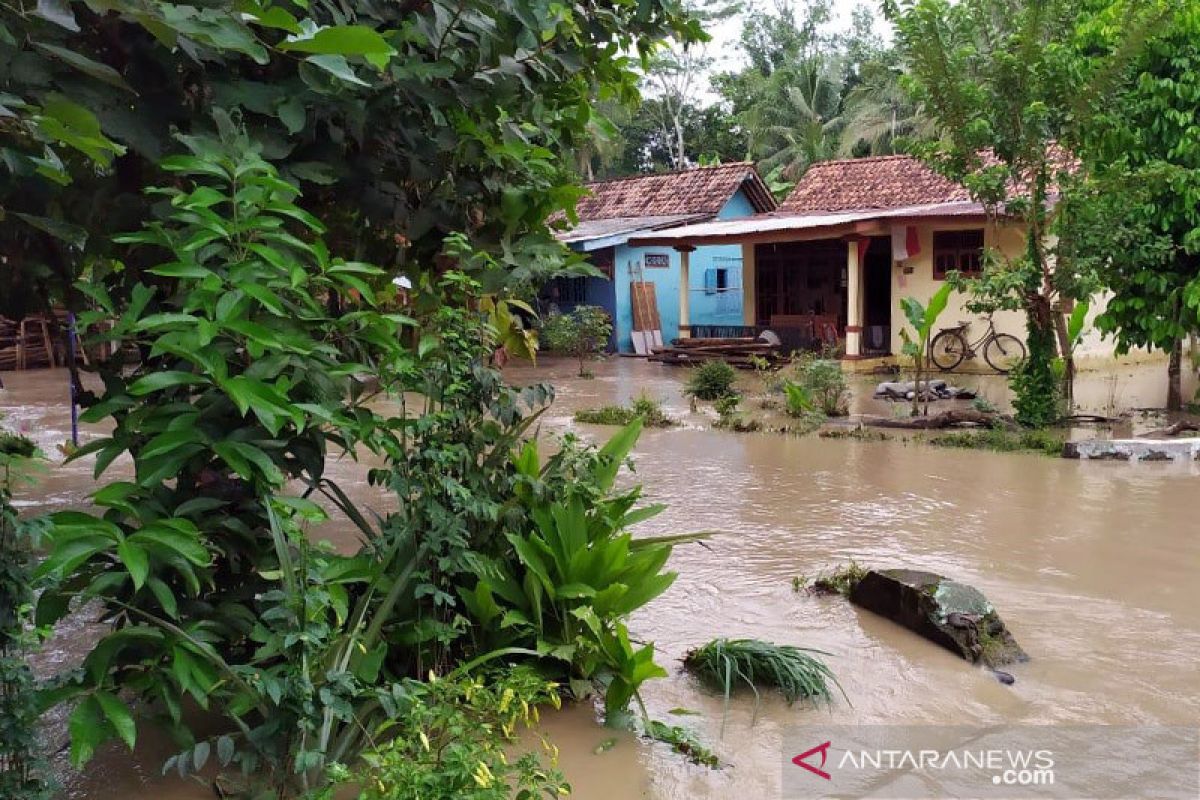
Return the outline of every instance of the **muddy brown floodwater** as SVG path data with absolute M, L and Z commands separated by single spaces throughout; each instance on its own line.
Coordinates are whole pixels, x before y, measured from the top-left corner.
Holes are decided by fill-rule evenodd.
M 679 394 L 681 373 L 628 358 L 597 364 L 595 380 L 575 380 L 570 363 L 510 369 L 513 382 L 552 381 L 559 391 L 544 430 L 576 429 L 601 439 L 608 430 L 570 422 L 574 409 L 651 393 L 688 424 L 679 429 L 646 431 L 635 450 L 637 476 L 650 500 L 668 503 L 668 511 L 643 526 L 645 533 L 715 530 L 707 547 L 680 546 L 670 564 L 681 576 L 670 590 L 630 620 L 634 637 L 655 641 L 672 677 L 647 684 L 645 698 L 653 717 L 692 727 L 728 764 L 718 772 L 689 765 L 668 749 L 603 729 L 585 705 L 546 718 L 545 728 L 562 752 L 562 764 L 580 800 L 623 798 L 769 798 L 779 795 L 781 735 L 785 726 L 809 724 L 1200 723 L 1200 525 L 1197 464 L 1072 462 L 1035 455 L 946 450 L 903 441 L 861 442 L 712 431 Z M 851 560 L 878 567 L 910 566 L 933 570 L 976 585 L 993 601 L 1033 661 L 1012 669 L 1018 681 L 1011 687 L 894 625 L 833 598 L 796 594 L 791 579 Z M 820 710 L 765 695 L 756 713 L 752 696 L 736 698 L 721 736 L 722 701 L 679 671 L 679 660 L 687 649 L 717 636 L 747 636 L 823 649 L 851 701 Z M 210 797 L 203 787 L 157 776 L 167 747 L 149 736 L 132 757 L 116 749 L 103 753 L 84 775 L 67 780 L 68 794 L 97 800 Z M 0 394 L 0 411 L 52 451 L 67 436 L 61 373 L 5 374 L 10 388 Z M 1081 376 L 1080 399 L 1091 408 L 1162 404 L 1162 368 L 1124 367 L 1116 372 Z M 21 498 L 24 510 L 34 512 L 84 503 L 92 486 L 88 464 L 53 467 L 38 490 Z M 47 668 L 76 659 L 85 631 L 67 628 L 52 641 L 41 662 Z M 348 461 L 335 467 L 364 503 L 386 502 L 362 483 L 363 468 Z M 1004 395 L 997 379 L 971 378 L 995 400 Z M 347 542 L 347 530 L 335 522 L 324 534 Z M 856 401 L 857 409 L 879 412 L 870 402 Z M 700 714 L 672 716 L 681 707 Z

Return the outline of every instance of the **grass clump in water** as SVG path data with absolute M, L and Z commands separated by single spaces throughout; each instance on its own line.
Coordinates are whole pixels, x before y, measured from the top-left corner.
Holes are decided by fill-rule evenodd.
M 575 413 L 574 420 L 581 423 L 623 426 L 630 424 L 634 419 L 641 418 L 645 426 L 662 428 L 674 426 L 678 423 L 665 413 L 660 402 L 643 393 L 629 406 L 610 405 L 592 409 L 583 409 Z
M 1059 433 L 1044 429 L 1012 430 L 1001 428 L 990 428 L 976 431 L 955 431 L 930 437 L 927 441 L 935 446 L 965 449 L 977 449 L 1004 452 L 1035 451 L 1054 456 L 1061 456 L 1063 447 L 1063 438 Z
M 892 436 L 880 430 L 860 425 L 856 427 L 839 427 L 823 429 L 818 432 L 819 437 L 825 439 L 836 439 L 866 441 L 891 441 Z
M 702 744 L 691 730 L 680 726 L 672 726 L 657 720 L 649 720 L 646 727 L 645 734 L 650 739 L 671 745 L 673 751 L 686 757 L 691 763 L 715 769 L 720 769 L 720 760 L 714 752 Z
M 836 594 L 847 598 L 855 587 L 868 573 L 868 569 L 852 560 L 847 564 L 838 567 L 827 573 L 820 573 L 810 582 L 805 581 L 802 577 L 793 580 L 793 588 L 797 591 L 804 589 L 813 594 L 820 594 L 825 595 Z
M 733 639 L 719 638 L 689 652 L 684 659 L 684 666 L 703 681 L 723 691 L 727 703 L 734 688 L 741 684 L 749 686 L 758 697 L 760 687 L 776 687 L 789 704 L 806 699 L 818 702 L 832 703 L 831 683 L 846 696 L 832 672 L 818 656 L 829 654 L 822 651 L 749 639 Z

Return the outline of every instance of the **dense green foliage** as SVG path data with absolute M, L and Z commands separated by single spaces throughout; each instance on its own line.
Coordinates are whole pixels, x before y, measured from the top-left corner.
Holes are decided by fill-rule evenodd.
M 362 800 L 534 800 L 567 794 L 570 788 L 556 768 L 556 749 L 543 737 L 540 743 L 550 756 L 520 751 L 516 737 L 522 728 L 531 728 L 539 719 L 539 705 L 560 705 L 556 687 L 529 670 L 519 669 L 483 680 L 469 677 L 450 677 L 423 683 L 412 681 L 395 717 L 381 729 L 404 732 L 363 755 L 363 766 L 352 773 L 353 780 L 363 788 Z M 520 756 L 505 755 L 515 748 Z
M 1099 282 L 1114 293 L 1097 322 L 1100 329 L 1113 335 L 1121 352 L 1138 345 L 1171 353 L 1168 407 L 1181 409 L 1181 340 L 1200 330 L 1200 141 L 1196 134 L 1196 108 L 1200 90 L 1200 5 L 1189 3 L 1155 3 L 1170 16 L 1148 33 L 1122 70 L 1112 92 L 1097 100 L 1088 126 L 1079 131 L 1075 147 L 1087 171 L 1071 195 L 1064 215 L 1062 255 L 1099 274 Z M 1134 2 L 1109 3 L 1081 25 L 1079 49 L 1088 58 L 1104 59 L 1123 44 L 1123 30 Z
M 963 184 L 993 217 L 1019 220 L 1025 231 L 1025 248 L 1019 256 L 1007 257 L 995 251 L 987 253 L 983 278 L 966 282 L 975 295 L 974 310 L 1019 309 L 1025 312 L 1027 360 L 1011 375 L 1019 421 L 1034 427 L 1050 424 L 1060 415 L 1058 396 L 1070 397 L 1074 368 L 1066 320 L 1074 300 L 1084 299 L 1097 287 L 1072 258 L 1056 259 L 1057 195 L 1072 183 L 1073 159 L 1063 147 L 1078 141 L 1098 108 L 1112 108 L 1112 79 L 1149 31 L 1162 22 L 1162 6 L 1152 0 L 1129 0 L 1106 57 L 1083 57 L 1076 41 L 1081 25 L 1101 3 L 1091 0 L 1051 0 L 1031 4 L 1022 0 L 889 0 L 887 8 L 910 70 L 909 88 L 936 120 L 943 137 L 916 148 L 935 168 Z M 1054 360 L 1062 359 L 1061 377 L 1055 373 Z
M 599 355 L 607 348 L 613 329 L 610 315 L 602 307 L 581 305 L 564 314 L 552 314 L 545 321 L 541 330 L 541 341 L 549 350 L 569 355 L 579 359 L 579 377 L 587 377 L 586 361 Z
M 12 503 L 13 492 L 18 482 L 28 478 L 29 465 L 37 454 L 34 444 L 26 438 L 0 429 L 0 797 L 16 800 L 39 800 L 50 796 L 43 771 L 34 680 L 26 658 L 36 638 L 30 631 L 34 594 L 30 571 L 30 553 L 35 539 L 31 523 L 20 519 Z
M 547 0 L 314 4 L 278 0 L 181 5 L 163 0 L 56 1 L 0 8 L 0 205 L 8 217 L 0 230 L 0 251 L 22 257 L 0 276 L 5 315 L 18 317 L 33 304 L 68 291 L 76 275 L 108 269 L 114 252 L 108 232 L 136 229 L 154 202 L 142 190 L 162 181 L 156 163 L 179 149 L 174 134 L 200 135 L 240 121 L 285 178 L 304 185 L 306 209 L 327 221 L 331 249 L 405 271 L 430 271 L 446 235 L 461 231 L 496 257 L 486 279 L 489 290 L 563 268 L 564 249 L 551 238 L 545 222 L 555 212 L 569 208 L 578 194 L 571 163 L 558 157 L 586 144 L 599 120 L 593 104 L 598 97 L 624 104 L 636 98 L 636 64 L 663 35 L 695 40 L 700 29 L 670 2 L 564 4 Z M 136 281 L 140 263 L 126 263 Z
M 714 401 L 730 395 L 735 394 L 736 373 L 733 367 L 723 361 L 707 361 L 694 369 L 688 377 L 684 392 L 700 400 Z
M 488 363 L 499 337 L 474 283 L 458 272 L 422 287 L 403 316 L 383 308 L 392 285 L 371 265 L 333 257 L 321 238 L 322 224 L 295 205 L 296 191 L 245 143 L 188 138 L 193 153 L 163 162 L 179 179 L 163 190 L 165 218 L 119 240 L 155 252 L 158 261 L 123 306 L 103 282 L 80 287 L 103 309 L 81 319 L 94 335 L 117 344 L 115 357 L 99 367 L 106 388 L 84 419 L 112 424 L 112 434 L 79 449 L 74 458 L 95 454 L 98 478 L 124 453 L 133 459 L 134 481 L 111 481 L 92 496 L 104 516 L 66 511 L 52 516 L 49 555 L 38 570 L 47 584 L 36 608 L 39 624 L 52 624 L 81 603 L 96 601 L 110 627 L 77 671 L 63 675 L 41 697 L 44 706 L 71 701 L 72 761 L 80 765 L 109 737 L 135 744 L 136 713 L 157 714 L 183 750 L 169 765 L 184 775 L 214 759 L 282 797 L 314 789 L 384 736 L 379 727 L 402 712 L 414 679 L 505 656 L 538 660 L 565 678 L 606 681 L 609 710 L 622 711 L 643 680 L 657 674 L 652 644 L 633 650 L 622 619 L 668 586 L 674 575 L 659 572 L 670 553 L 669 542 L 630 542 L 623 528 L 659 509 L 634 510 L 638 491 L 612 495 L 613 481 L 638 433 L 632 426 L 601 452 L 569 443 L 543 467 L 524 435 L 551 395 L 545 387 L 508 388 Z M 325 472 L 326 459 L 368 451 L 383 459 L 369 478 L 397 495 L 399 510 L 382 518 L 355 504 Z M 562 544 L 573 548 L 554 584 L 538 588 L 532 542 L 550 542 L 546 521 L 570 513 Z M 357 526 L 363 545 L 349 555 L 312 542 L 310 528 L 328 518 L 319 498 Z M 189 702 L 222 717 L 230 732 L 197 739 L 185 709 Z M 400 415 L 389 419 L 373 409 L 367 376 L 400 400 Z M 487 580 L 511 611 L 504 616 L 479 603 Z M 598 573 L 574 551 L 604 555 Z M 127 351 L 142 354 L 133 366 L 123 363 Z M 580 594 L 592 582 L 595 600 Z
M 605 685 L 605 707 L 611 722 L 624 710 L 646 679 L 667 674 L 654 661 L 653 643 L 634 648 L 623 620 L 633 611 L 660 595 L 672 584 L 677 574 L 662 571 L 674 543 L 694 537 L 632 537 L 627 528 L 664 510 L 660 505 L 636 508 L 641 489 L 610 495 L 619 470 L 641 431 L 640 419 L 621 431 L 596 453 L 566 446 L 542 467 L 536 443 L 530 440 L 513 462 L 524 483 L 516 488 L 516 495 L 529 509 L 528 523 L 505 534 L 516 555 L 515 559 L 482 561 L 476 586 L 461 592 L 483 649 L 517 647 L 530 649 L 569 666 L 572 692 L 582 696 L 596 680 Z M 548 493 L 545 478 L 558 473 L 562 477 Z
M 801 395 L 806 396 L 810 407 L 824 416 L 843 416 L 848 413 L 849 387 L 840 362 L 834 359 L 806 356 L 799 358 L 794 367 L 796 383 L 786 382 L 784 388 L 789 413 L 793 413 L 800 397 L 794 397 L 797 393 L 793 387 L 798 386 L 802 389 Z

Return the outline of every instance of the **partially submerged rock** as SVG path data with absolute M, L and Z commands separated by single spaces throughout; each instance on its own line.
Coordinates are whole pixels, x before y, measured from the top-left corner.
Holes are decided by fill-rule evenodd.
M 958 654 L 967 661 L 992 668 L 1028 660 L 1028 656 L 1017 643 L 988 599 L 975 588 L 930 572 L 906 569 L 870 570 L 853 588 L 849 595 L 851 602 L 885 617 Z
M 1185 461 L 1200 460 L 1200 437 L 1188 437 L 1177 439 L 1156 439 L 1148 438 L 1126 439 L 1102 439 L 1067 442 L 1064 446 L 1062 457 L 1072 459 L 1134 461 Z

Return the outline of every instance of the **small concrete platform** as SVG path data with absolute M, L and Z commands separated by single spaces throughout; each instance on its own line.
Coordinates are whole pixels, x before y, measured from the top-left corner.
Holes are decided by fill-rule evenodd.
M 1200 436 L 1174 439 L 1152 439 L 1146 438 L 1074 441 L 1064 443 L 1063 458 L 1095 460 L 1144 461 L 1185 461 L 1200 460 Z

